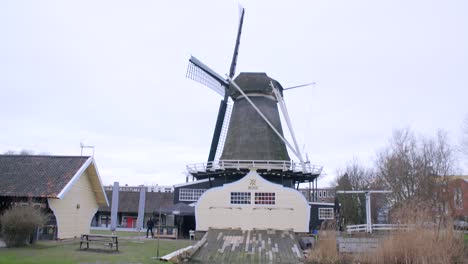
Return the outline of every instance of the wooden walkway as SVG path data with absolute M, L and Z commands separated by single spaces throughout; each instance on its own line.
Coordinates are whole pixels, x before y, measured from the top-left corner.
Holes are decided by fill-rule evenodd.
M 298 243 L 296 235 L 291 231 L 267 230 L 256 230 L 246 231 L 230 229 L 224 229 L 220 230 L 210 230 L 207 235 L 206 241 L 192 257 L 189 263 L 302 263 L 303 259 L 303 254 Z

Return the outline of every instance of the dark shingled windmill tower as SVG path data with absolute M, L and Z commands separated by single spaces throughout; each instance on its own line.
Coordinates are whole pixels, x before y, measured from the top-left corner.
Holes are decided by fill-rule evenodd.
M 226 182 L 232 182 L 246 175 L 250 168 L 256 168 L 258 173 L 263 177 L 271 181 L 283 184 L 284 186 L 293 187 L 297 184 L 305 182 L 313 182 L 321 174 L 322 166 L 313 166 L 308 162 L 303 161 L 297 146 L 283 99 L 283 88 L 280 83 L 261 72 L 242 72 L 234 79 L 242 28 L 245 11 L 242 7 L 240 17 L 235 48 L 228 78 L 224 78 L 194 57 L 190 57 L 187 77 L 203 84 L 217 92 L 223 97 L 219 108 L 218 115 L 207 163 L 187 165 L 187 169 L 192 176 L 197 179 L 210 179 L 221 177 Z M 278 105 L 280 105 L 294 141 L 295 148 L 284 138 Z M 293 162 L 288 154 L 287 147 L 299 158 L 300 162 Z
M 291 160 L 288 154 L 285 143 L 279 138 L 269 126 L 249 103 L 234 87 L 229 87 L 230 95 L 234 103 L 233 109 L 222 154 L 220 160 L 264 160 L 287 161 Z M 237 84 L 267 118 L 282 136 L 283 133 L 276 99 L 269 82 L 274 82 L 275 86 L 280 88 L 281 93 L 283 89 L 278 82 L 268 76 L 264 73 L 241 73 L 234 80 Z

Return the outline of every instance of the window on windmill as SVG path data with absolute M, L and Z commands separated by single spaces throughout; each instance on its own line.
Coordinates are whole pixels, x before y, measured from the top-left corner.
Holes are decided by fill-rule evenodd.
M 318 211 L 318 216 L 319 220 L 334 219 L 334 213 L 333 208 L 319 208 Z
M 275 203 L 275 193 L 269 192 L 256 192 L 255 195 L 255 204 L 261 204 L 274 205 Z
M 179 190 L 179 201 L 198 201 L 198 200 L 202 194 L 207 190 L 205 189 L 190 189 L 184 188 Z
M 249 192 L 231 192 L 230 195 L 231 204 L 251 204 L 251 193 Z

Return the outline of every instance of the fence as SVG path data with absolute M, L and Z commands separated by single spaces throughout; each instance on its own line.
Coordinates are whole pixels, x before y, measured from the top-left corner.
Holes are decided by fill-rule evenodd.
M 305 163 L 303 167 L 300 163 L 289 161 L 261 160 L 219 160 L 217 161 L 212 161 L 207 163 L 203 163 L 193 164 L 187 165 L 187 169 L 189 173 L 194 173 L 211 171 L 231 169 L 248 169 L 253 168 L 269 170 L 279 170 L 286 171 L 301 172 L 307 174 L 314 174 L 319 175 L 322 170 L 322 166 L 312 165 L 309 163 Z
M 364 224 L 360 224 L 362 225 L 348 225 L 347 228 L 347 233 L 350 234 L 356 232 L 365 232 L 372 233 L 372 231 L 388 231 L 403 230 L 407 231 L 411 229 L 412 227 L 411 225 L 403 224 L 374 224 L 370 225 Z

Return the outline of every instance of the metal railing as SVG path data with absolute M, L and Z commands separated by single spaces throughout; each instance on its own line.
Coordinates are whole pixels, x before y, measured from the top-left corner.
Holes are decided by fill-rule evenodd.
M 310 163 L 306 163 L 304 167 L 300 163 L 291 161 L 260 160 L 215 160 L 215 161 L 204 163 L 190 164 L 186 166 L 189 173 L 200 173 L 213 172 L 218 170 L 235 169 L 237 170 L 254 168 L 259 169 L 263 169 L 268 171 L 273 170 L 289 171 L 302 173 L 307 174 L 311 174 L 318 175 L 321 173 L 323 166 L 311 165 Z
M 347 232 L 348 234 L 356 232 L 362 232 L 383 231 L 388 231 L 403 230 L 407 231 L 411 229 L 412 227 L 411 225 L 403 224 L 372 224 L 371 227 L 369 225 L 365 224 L 360 224 L 362 225 L 348 225 L 347 228 Z

